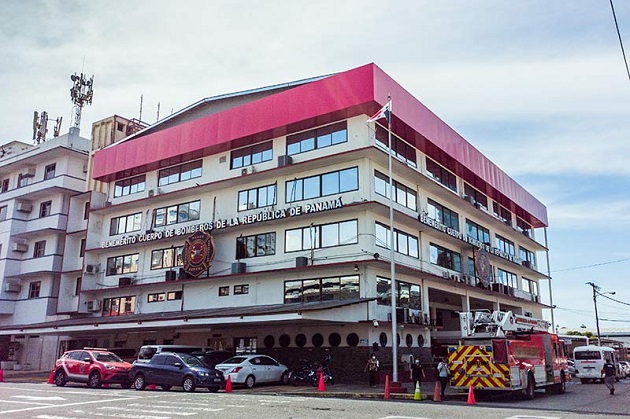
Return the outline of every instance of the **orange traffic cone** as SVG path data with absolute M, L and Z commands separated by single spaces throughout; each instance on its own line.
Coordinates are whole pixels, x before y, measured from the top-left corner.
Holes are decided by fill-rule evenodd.
M 471 405 L 475 405 L 476 403 L 474 394 L 474 390 L 472 385 L 470 385 L 469 388 L 469 392 L 468 397 L 467 404 Z
M 442 401 L 441 397 L 440 386 L 438 381 L 436 381 L 435 386 L 433 398 L 434 403 L 435 402 L 440 402 Z
M 50 371 L 49 377 L 47 383 L 48 384 L 54 384 L 54 373 L 55 373 L 54 369 Z
M 228 375 L 225 386 L 225 392 L 228 393 L 232 392 L 232 384 L 231 380 L 230 375 Z
M 325 391 L 325 386 L 322 369 L 320 367 L 318 371 L 319 376 L 318 391 Z
M 390 399 L 390 394 L 389 381 L 389 377 L 390 376 L 386 375 L 385 386 L 384 395 L 384 399 Z

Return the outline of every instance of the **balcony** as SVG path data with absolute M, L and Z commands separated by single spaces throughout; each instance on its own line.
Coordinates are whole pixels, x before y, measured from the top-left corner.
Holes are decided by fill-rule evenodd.
M 45 231 L 57 231 L 61 233 L 65 232 L 67 224 L 68 216 L 64 214 L 59 214 L 16 223 L 13 232 L 13 236 L 17 238 L 30 238 L 40 236 Z
M 14 314 L 15 310 L 15 301 L 9 300 L 0 300 L 0 315 L 10 315 Z
M 21 262 L 20 275 L 22 277 L 29 277 L 40 276 L 37 274 L 46 273 L 52 274 L 56 272 L 61 272 L 62 264 L 62 255 L 47 255 L 42 257 L 29 259 Z

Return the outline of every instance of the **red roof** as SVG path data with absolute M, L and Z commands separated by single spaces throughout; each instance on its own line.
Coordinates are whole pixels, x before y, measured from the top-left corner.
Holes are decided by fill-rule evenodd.
M 530 215 L 520 214 L 535 227 L 546 226 L 548 222 L 546 207 L 475 148 L 378 67 L 373 63 L 298 86 L 190 121 L 135 137 L 98 151 L 94 155 L 93 176 L 96 180 L 108 181 L 159 168 L 163 160 L 182 161 L 195 157 L 212 154 L 315 126 L 362 114 L 371 115 L 387 102 L 388 94 L 392 98 L 393 131 L 443 164 L 446 158 L 449 162 L 448 167 L 486 194 L 495 195 L 497 191 Z

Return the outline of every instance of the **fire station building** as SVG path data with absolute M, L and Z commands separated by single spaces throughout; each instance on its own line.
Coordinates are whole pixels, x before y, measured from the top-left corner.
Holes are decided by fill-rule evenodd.
M 61 290 L 80 281 L 79 292 L 71 298 L 59 298 L 57 311 L 63 315 L 28 324 L 17 321 L 0 329 L 1 334 L 14 336 L 42 335 L 57 350 L 86 346 L 137 349 L 144 344 L 181 344 L 268 354 L 293 367 L 304 358 L 316 360 L 331 353 L 337 382 L 361 370 L 369 354 L 376 350 L 383 366 L 390 365 L 393 344 L 404 364 L 412 354 L 426 361 L 444 353 L 444 345 L 459 341 L 459 311 L 482 309 L 501 310 L 540 318 L 547 305 L 539 299 L 540 287 L 549 285 L 550 278 L 539 266 L 546 266 L 547 208 L 373 63 L 341 73 L 204 99 L 121 140 L 92 146 L 90 191 L 74 197 L 74 215 L 85 224 L 72 234 L 85 239 L 85 254 L 72 263 L 81 265 L 61 274 Z M 392 98 L 391 137 L 387 119 L 365 122 Z M 395 295 L 391 285 L 391 245 L 394 249 Z M 397 334 L 392 335 L 392 297 L 396 308 Z M 393 242 L 390 238 L 390 205 L 394 211 Z

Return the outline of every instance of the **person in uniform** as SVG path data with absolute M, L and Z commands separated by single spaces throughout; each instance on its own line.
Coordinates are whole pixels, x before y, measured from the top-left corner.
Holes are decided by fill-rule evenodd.
M 614 364 L 610 358 L 606 358 L 601 373 L 604 374 L 604 382 L 606 386 L 609 390 L 611 395 L 614 395 L 615 389 L 614 385 L 614 381 L 616 376 L 616 369 Z

